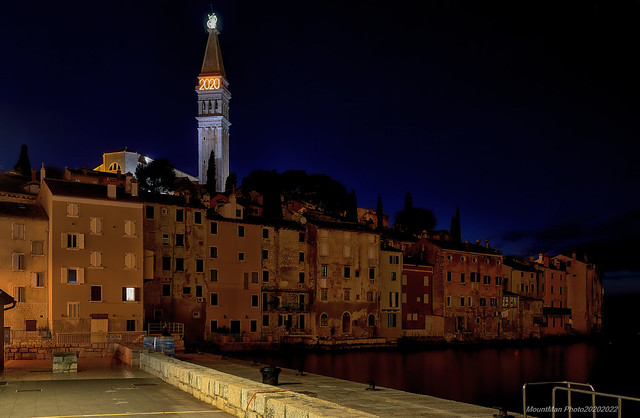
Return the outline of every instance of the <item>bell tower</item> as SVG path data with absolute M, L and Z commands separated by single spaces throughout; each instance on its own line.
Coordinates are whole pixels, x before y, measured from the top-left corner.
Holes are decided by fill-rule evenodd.
M 224 191 L 224 186 L 229 173 L 229 128 L 231 124 L 229 120 L 229 102 L 231 95 L 229 91 L 222 59 L 218 37 L 219 32 L 216 27 L 217 21 L 215 14 L 210 14 L 207 21 L 208 39 L 201 71 L 198 77 L 198 82 L 196 89 L 198 104 L 198 114 L 196 118 L 198 122 L 198 177 L 201 184 L 206 184 L 208 167 L 211 151 L 215 154 L 216 174 L 216 191 Z

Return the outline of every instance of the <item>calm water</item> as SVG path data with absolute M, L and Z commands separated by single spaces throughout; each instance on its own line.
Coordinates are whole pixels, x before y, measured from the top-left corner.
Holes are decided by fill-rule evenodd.
M 522 411 L 521 389 L 524 382 L 565 380 L 591 383 L 597 391 L 640 397 L 640 367 L 638 339 L 626 339 L 611 342 L 560 344 L 528 347 L 431 349 L 411 352 L 390 351 L 291 353 L 253 357 L 263 362 L 294 369 L 302 367 L 305 371 L 363 383 L 373 380 L 376 385 L 493 407 L 504 406 L 514 411 Z M 528 398 L 540 406 L 551 405 L 551 389 L 528 391 Z M 631 414 L 632 404 L 623 403 L 624 416 L 640 416 L 636 410 Z

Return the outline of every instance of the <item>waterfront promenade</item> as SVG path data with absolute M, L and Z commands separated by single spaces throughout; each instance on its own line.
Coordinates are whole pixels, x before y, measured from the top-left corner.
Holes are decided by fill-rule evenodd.
M 4 372 L 0 372 L 0 418 L 24 418 L 28 417 L 51 418 L 74 417 L 157 417 L 161 416 L 189 418 L 202 417 L 228 417 L 232 416 L 212 405 L 205 403 L 161 380 L 135 367 L 117 364 L 110 359 L 94 359 L 80 358 L 77 373 L 52 374 L 52 360 L 11 360 L 6 363 Z
M 304 372 L 301 376 L 297 371 L 283 368 L 279 376 L 278 390 L 289 390 L 370 414 L 383 417 L 484 417 L 491 418 L 499 411 L 495 409 L 418 394 L 410 393 L 388 388 L 378 387 L 374 390 L 367 390 L 369 385 Z M 265 364 L 255 364 L 250 361 L 229 358 L 225 359 L 218 355 L 208 354 L 183 354 L 175 355 L 177 359 L 207 367 L 218 371 L 258 382 L 262 381 L 260 370 Z M 520 416 L 511 412 L 510 415 Z

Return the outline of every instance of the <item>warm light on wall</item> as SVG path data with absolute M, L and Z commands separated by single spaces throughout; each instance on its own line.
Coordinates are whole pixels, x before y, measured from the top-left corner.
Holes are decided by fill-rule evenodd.
M 219 89 L 221 85 L 221 77 L 217 76 L 219 77 L 198 77 L 199 83 L 198 89 L 201 90 L 212 90 Z

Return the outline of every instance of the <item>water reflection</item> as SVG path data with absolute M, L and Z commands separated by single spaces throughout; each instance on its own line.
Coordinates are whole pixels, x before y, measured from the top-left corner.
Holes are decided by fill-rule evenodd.
M 453 348 L 407 352 L 396 351 L 328 352 L 301 354 L 288 353 L 282 357 L 264 356 L 262 361 L 294 369 L 302 367 L 305 371 L 363 383 L 373 380 L 377 386 L 382 386 L 487 406 L 505 406 L 512 410 L 521 410 L 521 389 L 524 382 L 547 381 L 568 381 L 593 383 L 597 391 L 639 396 L 640 384 L 629 378 L 619 377 L 625 371 L 637 373 L 640 369 L 635 351 L 635 345 L 606 343 L 602 345 L 577 343 L 569 345 L 554 345 L 527 347 L 485 348 Z M 532 388 L 528 399 L 543 406 L 550 405 L 550 388 Z

